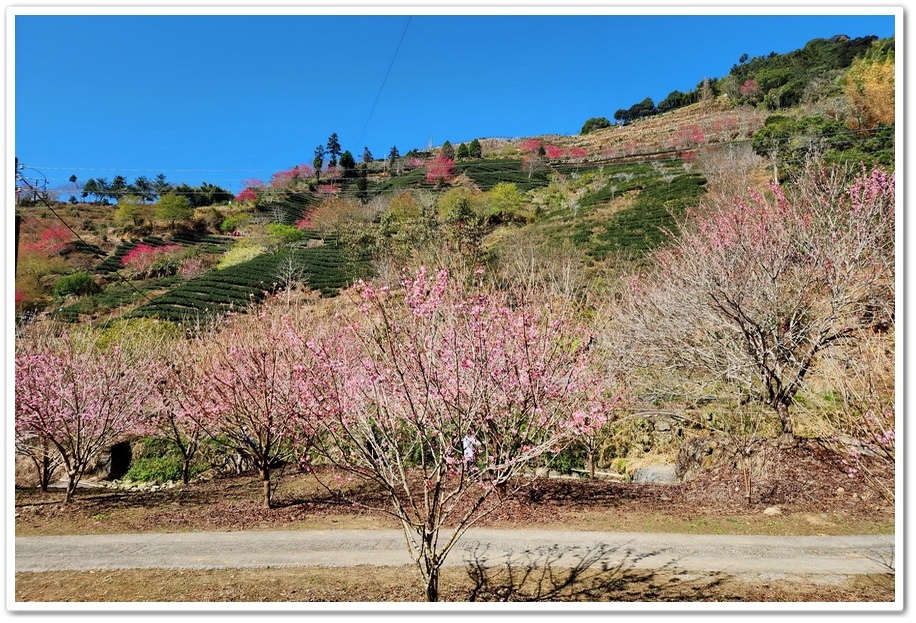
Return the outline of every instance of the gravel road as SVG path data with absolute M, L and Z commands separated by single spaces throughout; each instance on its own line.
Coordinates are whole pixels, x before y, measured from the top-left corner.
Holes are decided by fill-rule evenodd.
M 832 577 L 894 571 L 895 536 L 751 536 L 475 529 L 465 533 L 446 563 L 459 566 L 478 559 L 497 564 L 511 558 L 516 564 L 550 559 L 554 565 L 570 566 L 583 563 L 649 569 L 670 569 L 685 572 L 716 572 L 767 577 L 817 576 Z M 318 530 L 310 531 L 204 532 L 194 533 L 24 537 L 15 538 L 15 571 L 92 570 L 139 568 L 179 568 L 196 569 L 305 566 L 406 565 L 411 563 L 402 532 L 394 530 Z

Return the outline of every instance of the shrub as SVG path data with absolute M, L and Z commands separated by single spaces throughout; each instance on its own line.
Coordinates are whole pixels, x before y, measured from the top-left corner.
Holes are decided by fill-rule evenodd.
M 154 482 L 181 481 L 182 457 L 171 441 L 156 437 L 148 437 L 136 444 L 136 453 L 132 460 L 129 468 L 124 476 L 124 480 L 139 482 Z M 209 466 L 205 460 L 192 461 L 190 471 L 192 478 L 206 470 Z
M 491 190 L 487 191 L 486 196 L 488 211 L 487 215 L 489 220 L 494 223 L 513 222 L 522 222 L 528 220 L 531 216 L 525 208 L 524 197 L 515 184 L 502 182 L 495 185 Z
M 224 233 L 231 233 L 236 231 L 249 222 L 250 218 L 248 214 L 241 213 L 239 214 L 233 214 L 225 217 L 219 225 L 219 230 Z
M 56 297 L 64 297 L 70 295 L 80 296 L 92 294 L 99 291 L 99 287 L 90 273 L 82 272 L 78 272 L 58 279 L 53 286 L 53 292 Z
M 123 479 L 138 482 L 156 482 L 177 481 L 181 479 L 181 471 L 182 461 L 179 456 L 174 454 L 157 457 L 136 459 L 131 464 Z
M 486 201 L 484 193 L 476 189 L 461 187 L 456 187 L 447 191 L 440 195 L 437 201 L 437 208 L 438 216 L 441 221 L 446 221 L 453 220 L 459 210 L 459 206 L 468 206 L 477 216 L 484 216 L 486 212 Z
M 265 226 L 268 233 L 278 244 L 292 244 L 304 240 L 307 236 L 306 232 L 294 226 L 277 223 L 272 223 Z

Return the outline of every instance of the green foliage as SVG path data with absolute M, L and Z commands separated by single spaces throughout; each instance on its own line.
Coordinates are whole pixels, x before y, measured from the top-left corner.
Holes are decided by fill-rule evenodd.
M 273 198 L 269 204 L 259 206 L 261 213 L 269 213 L 272 220 L 289 225 L 293 225 L 302 218 L 304 214 L 318 204 L 319 200 L 313 192 L 284 192 Z
M 387 212 L 382 216 L 386 221 L 392 223 L 399 223 L 421 219 L 424 215 L 424 210 L 414 193 L 405 192 L 395 194 L 390 200 Z
M 135 482 L 159 483 L 180 481 L 183 461 L 180 453 L 171 441 L 154 437 L 148 437 L 135 444 L 137 452 L 132 458 L 129 468 L 124 476 L 124 480 Z M 208 465 L 200 461 L 191 461 L 190 474 L 192 478 L 206 470 Z
M 699 96 L 696 91 L 685 93 L 678 90 L 673 90 L 666 98 L 659 102 L 657 108 L 659 113 L 668 112 L 697 102 Z
M 71 295 L 80 296 L 88 295 L 101 290 L 91 274 L 84 272 L 78 272 L 73 274 L 61 277 L 56 281 L 53 287 L 53 294 L 57 297 L 63 297 Z
M 821 157 L 826 164 L 859 161 L 869 164 L 880 163 L 893 167 L 893 127 L 871 134 L 864 134 L 851 130 L 844 122 L 817 115 L 808 116 L 797 119 L 784 115 L 771 115 L 763 127 L 752 136 L 751 146 L 758 155 L 774 159 L 780 181 L 788 179 L 804 168 L 807 159 L 812 156 Z
M 794 106 L 800 103 L 809 90 L 809 86 L 838 70 L 843 70 L 850 66 L 854 58 L 867 54 L 877 37 L 871 36 L 852 39 L 839 37 L 811 40 L 801 49 L 784 54 L 772 53 L 766 56 L 755 57 L 743 63 L 733 66 L 729 74 L 733 84 L 741 85 L 750 80 L 754 80 L 762 92 L 764 103 L 772 110 Z
M 184 333 L 172 323 L 165 323 L 149 318 L 119 318 L 109 322 L 98 331 L 98 347 L 103 348 L 110 344 L 115 344 L 119 342 L 121 336 L 130 336 L 137 344 L 148 344 L 160 342 L 167 342 L 184 338 Z
M 547 453 L 545 456 L 546 462 L 549 468 L 563 474 L 569 475 L 578 470 L 584 470 L 586 465 L 587 455 L 586 451 L 581 447 L 577 445 L 573 445 L 564 449 L 557 453 Z
M 438 218 L 443 222 L 457 219 L 458 213 L 469 209 L 471 213 L 481 218 L 486 215 L 487 205 L 486 195 L 475 189 L 458 187 L 450 189 L 439 195 L 436 203 Z
M 531 219 L 533 215 L 526 209 L 525 198 L 514 183 L 499 182 L 486 193 L 487 220 L 491 223 L 523 222 Z
M 585 135 L 597 130 L 609 127 L 611 126 L 611 122 L 605 117 L 594 117 L 587 120 L 583 125 L 580 131 L 580 135 Z
M 149 220 L 152 210 L 151 206 L 147 204 L 141 197 L 134 195 L 128 195 L 120 198 L 118 202 L 118 206 L 114 214 L 114 218 L 116 222 L 127 225 L 140 226 Z
M 158 219 L 169 222 L 172 227 L 177 223 L 182 223 L 190 221 L 194 215 L 194 211 L 190 201 L 186 196 L 175 194 L 167 194 L 160 198 L 155 207 L 155 214 Z
M 170 481 L 174 482 L 181 480 L 182 458 L 176 454 L 168 454 L 163 456 L 133 459 L 129 468 L 123 479 L 134 482 L 150 482 L 161 483 Z
M 356 176 L 356 162 L 354 157 L 351 152 L 347 150 L 340 156 L 339 164 L 343 170 L 343 176 L 346 178 L 351 178 Z
M 499 183 L 514 183 L 520 192 L 526 192 L 531 189 L 549 185 L 550 179 L 548 169 L 533 172 L 531 176 L 524 170 L 522 161 L 515 159 L 488 159 L 469 163 L 463 170 L 466 175 L 473 180 L 478 187 L 486 191 L 491 189 Z
M 236 214 L 231 214 L 224 217 L 219 225 L 219 231 L 226 233 L 231 233 L 238 230 L 249 222 L 250 222 L 251 216 L 245 213 L 240 213 Z
M 475 138 L 469 143 L 468 148 L 468 156 L 471 158 L 482 158 L 482 147 L 478 139 Z
M 305 240 L 308 236 L 306 232 L 294 226 L 277 223 L 271 223 L 266 226 L 267 233 L 279 244 L 284 245 L 294 244 Z

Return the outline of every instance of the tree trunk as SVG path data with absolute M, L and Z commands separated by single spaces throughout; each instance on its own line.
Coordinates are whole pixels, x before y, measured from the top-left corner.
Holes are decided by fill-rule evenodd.
M 41 463 L 41 467 L 39 471 L 40 485 L 41 491 L 47 493 L 49 488 L 55 467 L 51 459 L 47 454 L 43 454 Z
M 425 527 L 421 535 L 422 543 L 423 574 L 426 579 L 426 598 L 428 602 L 437 602 L 439 598 L 439 579 L 441 562 L 435 550 L 435 544 L 436 530 L 431 527 Z
M 65 493 L 64 504 L 68 504 L 71 503 L 77 487 L 80 478 L 79 474 L 75 473 L 69 473 L 67 485 Z
M 429 574 L 429 578 L 426 583 L 426 601 L 432 602 L 435 601 L 439 601 L 439 569 L 437 568 L 431 570 Z
M 182 462 L 181 475 L 181 479 L 183 484 L 189 484 L 190 476 L 190 457 L 185 457 Z
M 272 501 L 271 496 L 272 495 L 270 477 L 270 467 L 265 467 L 261 469 L 261 477 L 263 488 L 264 497 L 263 500 L 263 506 L 268 509 L 271 508 Z
M 779 417 L 782 431 L 782 437 L 788 439 L 794 439 L 794 432 L 788 406 L 781 402 L 776 403 L 776 410 Z

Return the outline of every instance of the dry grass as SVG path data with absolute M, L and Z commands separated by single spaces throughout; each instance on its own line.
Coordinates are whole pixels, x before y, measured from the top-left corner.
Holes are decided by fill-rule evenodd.
M 135 604 L 165 602 L 280 602 L 288 604 L 318 602 L 423 602 L 424 592 L 412 567 L 354 567 L 346 569 L 328 568 L 280 568 L 201 570 L 127 570 L 113 571 L 16 573 L 15 597 L 17 602 L 122 602 Z M 714 574 L 679 575 L 667 572 L 619 574 L 602 578 L 600 571 L 586 574 L 550 597 L 549 601 L 660 602 L 886 602 L 894 600 L 893 577 L 876 576 L 835 579 L 827 583 L 806 578 L 769 578 L 741 580 Z M 545 593 L 554 587 L 550 580 L 537 580 L 531 577 L 523 584 L 495 574 L 490 577 L 487 595 L 480 594 L 480 580 L 471 576 L 467 568 L 451 567 L 445 569 L 441 583 L 441 600 L 447 602 L 466 602 L 474 599 L 474 588 L 478 588 L 477 600 L 537 601 L 538 592 Z

